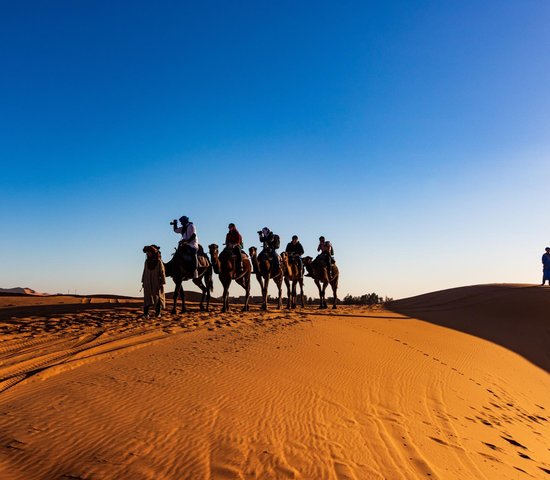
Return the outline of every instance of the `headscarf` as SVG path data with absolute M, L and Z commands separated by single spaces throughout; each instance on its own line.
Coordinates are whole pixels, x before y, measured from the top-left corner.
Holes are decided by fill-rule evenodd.
M 153 270 L 157 267 L 160 257 L 160 247 L 156 246 L 155 244 L 143 247 L 143 251 L 144 253 L 151 252 L 152 254 L 151 256 L 147 256 L 146 263 L 147 267 L 149 270 Z

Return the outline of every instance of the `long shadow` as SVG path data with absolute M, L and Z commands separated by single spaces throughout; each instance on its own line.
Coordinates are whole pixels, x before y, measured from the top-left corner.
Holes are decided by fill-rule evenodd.
M 391 302 L 385 306 L 390 311 L 476 336 L 500 345 L 520 355 L 539 367 L 550 373 L 550 288 L 531 286 L 503 285 L 484 285 L 456 288 Z

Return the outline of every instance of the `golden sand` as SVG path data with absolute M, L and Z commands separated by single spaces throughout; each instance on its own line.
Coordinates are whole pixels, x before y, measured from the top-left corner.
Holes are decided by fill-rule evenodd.
M 0 479 L 198 479 L 202 478 L 407 479 L 495 479 L 550 478 L 550 379 L 547 360 L 550 349 L 550 289 L 492 285 L 453 290 L 393 303 L 392 310 L 348 307 L 335 310 L 253 311 L 242 314 L 236 307 L 228 314 L 194 311 L 186 315 L 147 320 L 140 318 L 139 302 L 94 299 L 94 303 L 50 297 L 43 306 L 15 297 L 0 297 Z

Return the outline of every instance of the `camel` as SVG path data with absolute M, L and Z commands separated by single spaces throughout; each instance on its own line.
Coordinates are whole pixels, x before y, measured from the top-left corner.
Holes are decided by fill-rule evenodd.
M 200 308 L 201 311 L 208 311 L 211 295 L 213 289 L 212 274 L 212 266 L 207 257 L 202 255 L 198 255 L 198 277 L 193 280 L 193 271 L 187 255 L 182 247 L 178 247 L 173 255 L 171 260 L 164 264 L 166 276 L 172 277 L 175 285 L 175 290 L 174 290 L 172 314 L 176 314 L 178 297 L 181 297 L 182 306 L 181 313 L 186 313 L 185 294 L 182 284 L 183 281 L 192 280 L 194 284 L 198 286 L 202 293 Z
M 274 266 L 269 253 L 264 250 L 257 255 L 257 247 L 250 247 L 249 251 L 253 269 L 254 272 L 262 290 L 262 305 L 261 309 L 267 311 L 267 306 L 268 286 L 270 278 L 274 281 L 278 289 L 278 308 L 281 309 L 282 305 L 282 293 L 283 269 L 279 268 L 277 272 L 274 272 Z
M 336 263 L 332 265 L 332 276 L 329 276 L 329 272 L 326 259 L 322 258 L 323 254 L 314 259 L 310 256 L 304 257 L 303 262 L 308 273 L 313 279 L 319 291 L 320 303 L 319 308 L 321 309 L 328 308 L 326 303 L 325 292 L 328 284 L 331 285 L 333 293 L 333 309 L 337 309 L 337 292 L 339 273 Z
M 299 285 L 300 289 L 300 302 L 302 307 L 304 307 L 303 282 L 303 269 L 296 259 L 290 257 L 286 251 L 281 254 L 282 261 L 281 265 L 283 270 L 284 280 L 287 290 L 287 309 L 296 308 L 297 293 L 296 292 L 296 286 Z
M 218 245 L 212 243 L 209 247 L 210 257 L 214 272 L 218 274 L 223 287 L 223 299 L 222 312 L 229 311 L 229 287 L 233 279 L 245 290 L 245 301 L 242 311 L 249 311 L 249 303 L 251 280 L 251 274 L 252 268 L 251 263 L 246 253 L 242 252 L 242 271 L 237 274 L 235 260 L 232 252 L 226 248 L 218 255 Z

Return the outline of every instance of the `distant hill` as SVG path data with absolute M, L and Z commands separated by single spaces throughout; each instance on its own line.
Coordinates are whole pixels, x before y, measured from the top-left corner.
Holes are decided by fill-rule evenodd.
M 0 294 L 5 295 L 28 295 L 43 296 L 48 295 L 50 294 L 38 292 L 34 290 L 29 288 L 20 287 L 16 287 L 14 288 L 0 288 Z

